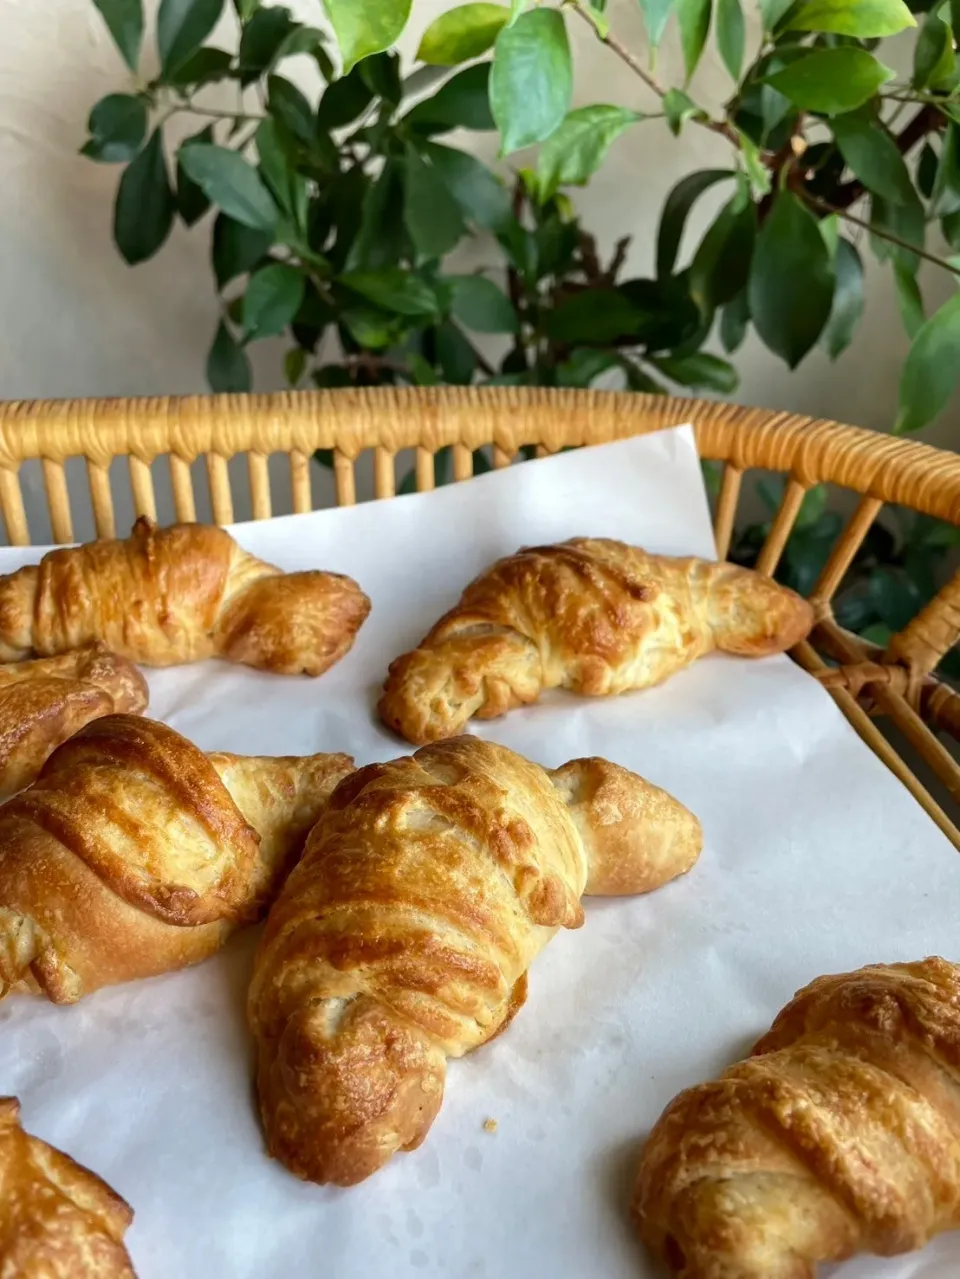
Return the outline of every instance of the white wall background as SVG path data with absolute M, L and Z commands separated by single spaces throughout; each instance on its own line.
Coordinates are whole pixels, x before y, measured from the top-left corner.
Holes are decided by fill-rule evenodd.
M 204 391 L 203 366 L 218 314 L 208 262 L 209 220 L 188 231 L 178 226 L 156 259 L 132 270 L 122 262 L 111 241 L 112 203 L 119 170 L 78 156 L 89 108 L 104 94 L 126 88 L 130 79 L 91 0 L 0 0 L 0 399 L 76 396 L 115 396 Z M 868 306 L 857 339 L 835 365 L 817 351 L 793 374 L 751 336 L 736 358 L 742 378 L 739 400 L 887 429 L 895 416 L 899 370 L 907 346 L 897 313 L 890 274 L 864 253 L 868 266 Z M 627 232 L 634 237 L 630 265 L 634 272 L 650 272 L 656 226 L 665 195 L 675 181 L 694 168 L 727 164 L 727 144 L 707 131 L 689 125 L 678 142 L 658 120 L 643 123 L 617 142 L 602 172 L 575 198 L 586 223 L 606 248 Z M 575 19 L 570 20 L 576 50 L 576 103 L 607 101 L 655 110 L 655 101 L 641 83 Z M 634 49 L 644 47 L 637 0 L 610 0 L 607 13 L 619 37 Z M 694 84 L 699 100 L 717 105 L 731 86 L 719 62 L 708 57 Z M 416 0 L 405 48 L 410 53 L 427 23 L 453 0 Z M 960 443 L 960 413 L 956 404 L 924 438 L 950 447 Z M 280 385 L 278 351 L 265 350 L 257 356 L 257 389 Z M 924 267 L 920 278 L 930 308 L 945 298 L 950 286 L 935 267 Z M 658 73 L 665 83 L 679 83 L 679 56 L 670 44 L 662 51 Z M 287 0 L 298 16 L 318 24 L 320 0 Z M 469 139 L 490 160 L 492 136 Z M 225 46 L 235 39 L 227 11 L 220 36 Z M 484 260 L 483 245 L 467 249 L 470 264 Z M 306 58 L 288 66 L 308 78 Z M 706 202 L 693 236 L 709 211 Z M 909 57 L 910 39 L 898 51 Z

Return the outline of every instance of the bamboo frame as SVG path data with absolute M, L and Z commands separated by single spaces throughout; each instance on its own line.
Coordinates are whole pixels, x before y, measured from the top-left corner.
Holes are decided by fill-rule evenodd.
M 517 388 L 391 388 L 280 393 L 275 395 L 0 403 L 0 508 L 10 544 L 28 546 L 30 538 L 18 472 L 24 460 L 41 459 L 53 536 L 59 543 L 73 539 L 73 525 L 64 465 L 70 457 L 85 457 L 97 536 L 114 536 L 116 522 L 109 467 L 114 457 L 127 457 L 136 512 L 157 517 L 151 464 L 160 456 L 169 461 L 176 517 L 187 521 L 197 518 L 190 463 L 205 457 L 215 520 L 232 521 L 234 508 L 228 461 L 245 453 L 254 519 L 272 516 L 268 459 L 275 452 L 289 456 L 293 511 L 312 510 L 311 457 L 316 449 L 333 449 L 336 496 L 342 506 L 356 503 L 355 461 L 362 452 L 373 449 L 375 496 L 386 499 L 396 493 L 395 454 L 413 448 L 417 489 L 426 492 L 434 487 L 434 455 L 451 445 L 455 481 L 472 476 L 474 450 L 491 445 L 494 467 L 510 466 L 522 445 L 534 445 L 539 458 L 569 446 L 598 444 L 687 422 L 693 425 L 702 457 L 725 463 L 714 527 L 719 555 L 729 550 L 744 472 L 754 467 L 786 474 L 784 497 L 758 561 L 760 571 L 774 573 L 809 487 L 825 482 L 844 487 L 861 498 L 810 595 L 819 621 L 813 636 L 793 653 L 797 661 L 828 687 L 844 714 L 959 848 L 960 832 L 878 730 L 869 715 L 878 711 L 891 717 L 960 804 L 960 768 L 931 730 L 945 731 L 960 739 L 960 696 L 930 675 L 943 655 L 960 637 L 960 573 L 891 642 L 886 653 L 841 630 L 834 621 L 830 602 L 884 503 L 894 503 L 960 525 L 960 457 L 918 443 L 798 415 L 686 399 L 619 393 Z M 819 652 L 840 664 L 828 667 Z

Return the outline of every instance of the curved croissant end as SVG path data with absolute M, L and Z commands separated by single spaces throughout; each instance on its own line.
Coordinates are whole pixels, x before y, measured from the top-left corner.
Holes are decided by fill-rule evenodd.
M 729 563 L 711 564 L 707 585 L 707 610 L 714 641 L 721 651 L 745 657 L 759 657 L 787 651 L 808 634 L 815 620 L 812 605 L 799 595 L 764 575 Z
M 859 1251 L 888 1256 L 919 1248 L 937 1233 L 960 1226 L 960 968 L 936 957 L 922 962 L 871 967 L 814 981 L 783 1010 L 750 1058 L 731 1067 L 720 1079 L 686 1090 L 669 1105 L 645 1144 L 632 1209 L 641 1238 L 681 1279 L 814 1279 L 818 1263 L 844 1260 Z

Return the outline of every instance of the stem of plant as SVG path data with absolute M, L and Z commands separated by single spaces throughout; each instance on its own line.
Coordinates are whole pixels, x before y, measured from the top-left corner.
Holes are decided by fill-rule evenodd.
M 849 212 L 849 210 L 832 204 L 803 190 L 801 194 L 806 203 L 819 211 L 836 214 L 846 221 L 864 229 L 878 238 L 900 247 L 956 276 L 957 270 L 950 262 L 935 255 Z

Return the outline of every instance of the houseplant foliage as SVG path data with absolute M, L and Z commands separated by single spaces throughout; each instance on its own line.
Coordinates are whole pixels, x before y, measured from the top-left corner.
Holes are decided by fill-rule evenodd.
M 730 361 L 703 349 L 709 339 L 734 354 L 751 326 L 768 348 L 794 368 L 819 344 L 835 359 L 852 340 L 864 306 L 863 253 L 871 252 L 893 271 L 904 326 L 911 338 L 893 430 L 917 431 L 944 407 L 960 374 L 960 292 L 928 316 L 917 280 L 920 260 L 935 261 L 953 280 L 960 248 L 960 85 L 953 30 L 960 32 L 960 0 L 759 0 L 763 30 L 760 46 L 748 49 L 741 0 L 640 0 L 648 47 L 630 51 L 610 28 L 606 0 L 521 0 L 457 5 L 422 30 L 415 68 L 405 73 L 392 46 L 417 16 L 413 0 L 317 0 L 317 27 L 296 21 L 286 7 L 253 0 L 161 0 L 148 56 L 142 0 L 94 0 L 135 80 L 130 91 L 110 94 L 92 109 L 84 152 L 95 160 L 123 165 L 113 223 L 118 249 L 131 264 L 158 252 L 176 220 L 207 226 L 221 314 L 206 366 L 214 390 L 248 390 L 250 343 L 287 334 L 286 372 L 291 385 L 480 384 L 588 386 L 603 375 L 645 392 L 692 386 L 730 394 L 738 382 Z M 626 238 L 606 261 L 575 215 L 570 192 L 588 181 L 620 134 L 638 129 L 711 130 L 717 137 L 717 167 L 685 176 L 665 200 L 651 275 L 628 275 Z M 578 22 L 637 74 L 630 101 L 572 107 L 571 26 Z M 946 550 L 950 531 L 923 526 L 863 549 L 857 592 L 884 567 L 907 577 L 906 560 L 923 552 L 927 567 Z M 783 572 L 803 585 L 826 555 L 835 515 L 812 494 Z M 711 38 L 731 79 L 724 109 L 712 113 L 696 100 L 690 81 Z M 496 131 L 509 182 L 450 141 L 452 130 Z M 670 23 L 679 29 L 686 83 L 664 86 L 655 74 L 656 51 Z M 879 632 L 903 612 L 902 593 L 881 585 L 853 624 Z M 467 275 L 447 271 L 444 260 L 463 239 L 482 233 L 490 246 L 488 269 Z M 910 27 L 916 30 L 912 75 L 901 81 L 882 60 L 879 42 Z M 723 193 L 718 213 L 696 245 L 684 233 L 689 213 L 708 192 Z M 290 76 L 293 58 L 308 58 L 319 72 L 320 92 L 308 98 Z M 503 355 L 493 365 L 478 347 L 477 334 L 500 334 Z M 197 125 L 173 150 L 171 122 L 183 116 Z M 926 243 L 935 223 L 949 245 L 943 257 Z M 735 549 L 748 560 L 758 530 L 746 530 Z M 209 39 L 223 16 L 230 15 L 229 38 Z M 795 543 L 806 533 L 802 571 Z

